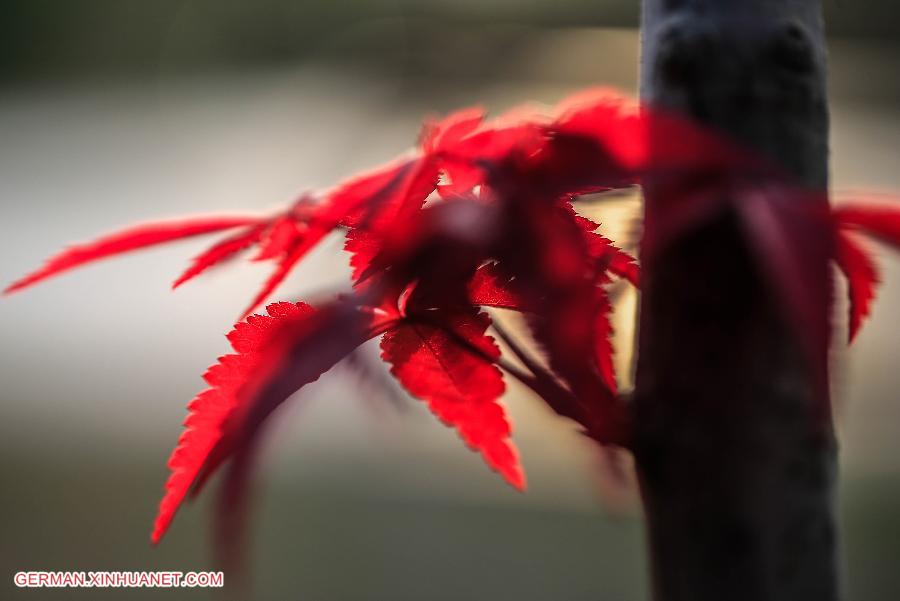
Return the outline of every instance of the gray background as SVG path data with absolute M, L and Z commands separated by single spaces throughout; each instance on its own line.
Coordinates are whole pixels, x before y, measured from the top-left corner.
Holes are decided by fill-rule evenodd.
M 214 211 L 264 211 L 285 203 L 304 189 L 324 187 L 361 168 L 371 167 L 411 146 L 423 115 L 477 102 L 498 111 L 524 99 L 552 102 L 578 87 L 602 82 L 633 91 L 637 72 L 636 3 L 563 0 L 477 2 L 473 0 L 288 2 L 25 0 L 0 3 L 0 281 L 7 283 L 62 246 L 135 221 Z M 597 455 L 568 425 L 512 384 L 506 400 L 529 477 L 527 494 L 512 492 L 419 404 L 409 400 L 400 411 L 340 370 L 289 403 L 274 421 L 257 484 L 253 556 L 256 598 L 325 600 L 596 599 L 627 601 L 647 597 L 641 525 L 631 496 L 604 479 Z M 15 590 L 11 576 L 18 570 L 208 570 L 208 499 L 181 512 L 160 548 L 148 547 L 149 529 L 187 402 L 202 387 L 201 372 L 228 347 L 223 335 L 266 273 L 266 267 L 244 264 L 203 277 L 172 294 L 168 284 L 204 243 L 199 240 L 112 260 L 0 301 L 0 576 L 4 599 L 210 598 L 210 591 L 107 591 Z M 875 314 L 851 351 L 835 351 L 835 384 L 842 439 L 841 517 L 846 548 L 848 600 L 892 601 L 900 591 L 896 562 L 900 552 L 900 402 L 896 399 L 900 268 L 897 256 L 882 250 L 886 281 Z M 829 3 L 834 184 L 840 190 L 900 190 L 900 128 L 897 29 L 890 2 Z M 341 281 L 347 271 L 338 240 L 331 241 L 281 287 L 277 298 L 298 298 Z M 617 232 L 627 231 L 637 205 L 626 200 L 597 215 Z M 617 342 L 626 366 L 632 298 L 624 298 Z

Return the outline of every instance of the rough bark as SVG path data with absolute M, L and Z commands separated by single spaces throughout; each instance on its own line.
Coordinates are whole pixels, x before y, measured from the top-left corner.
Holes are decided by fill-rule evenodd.
M 635 398 L 636 428 L 635 453 L 646 514 L 656 601 L 829 601 L 839 598 L 833 504 L 836 447 L 830 422 L 822 425 L 810 368 L 748 249 L 735 216 L 727 215 L 680 240 L 644 268 Z M 781 164 L 807 186 L 827 186 L 827 116 L 823 27 L 818 0 L 644 0 L 642 24 L 642 95 L 649 102 L 685 113 L 755 148 Z M 652 182 L 646 189 L 645 217 L 653 219 L 655 188 Z

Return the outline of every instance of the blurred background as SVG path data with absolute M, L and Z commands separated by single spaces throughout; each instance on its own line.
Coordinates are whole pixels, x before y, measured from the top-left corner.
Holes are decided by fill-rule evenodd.
M 414 143 L 422 117 L 476 102 L 497 111 L 524 100 L 552 102 L 578 87 L 604 82 L 634 92 L 638 65 L 637 3 L 624 0 L 3 0 L 0 8 L 0 282 L 7 284 L 62 246 L 137 221 L 209 212 L 264 211 L 394 156 Z M 527 495 L 511 491 L 419 404 L 360 388 L 352 372 L 337 370 L 286 405 L 273 422 L 257 482 L 252 558 L 256 599 L 363 600 L 645 600 L 648 588 L 640 518 L 628 493 L 605 478 L 597 452 L 565 423 L 511 383 L 506 400 L 529 479 Z M 168 285 L 205 242 L 198 240 L 105 262 L 0 301 L 0 575 L 4 599 L 207 599 L 210 590 L 17 590 L 11 580 L 18 570 L 210 570 L 208 498 L 182 510 L 160 548 L 149 548 L 149 531 L 166 475 L 165 461 L 181 430 L 186 402 L 203 387 L 200 374 L 228 345 L 223 336 L 267 272 L 267 265 L 241 265 L 209 274 L 172 294 Z M 893 601 L 900 592 L 900 414 L 897 323 L 900 306 L 900 260 L 883 252 L 885 281 L 874 316 L 851 351 L 835 351 L 842 452 L 840 503 L 848 600 Z M 826 2 L 831 60 L 833 180 L 837 190 L 900 189 L 900 25 L 892 1 Z M 339 240 L 332 240 L 280 288 L 278 299 L 300 298 L 335 285 L 348 274 Z M 626 199 L 594 213 L 618 232 L 628 232 L 638 204 Z M 633 299 L 625 297 L 617 342 L 627 368 Z

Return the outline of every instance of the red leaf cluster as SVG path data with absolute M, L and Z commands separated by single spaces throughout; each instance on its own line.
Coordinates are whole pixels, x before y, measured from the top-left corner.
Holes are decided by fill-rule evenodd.
M 254 260 L 275 262 L 275 269 L 251 303 L 247 315 L 262 303 L 305 255 L 333 230 L 344 231 L 352 269 L 352 290 L 318 306 L 288 303 L 269 304 L 266 315 L 248 315 L 228 336 L 235 352 L 220 358 L 204 377 L 210 387 L 190 403 L 184 431 L 168 465 L 172 471 L 152 534 L 154 543 L 163 536 L 181 502 L 225 462 L 232 464 L 224 486 L 225 507 L 239 507 L 249 457 L 264 421 L 289 396 L 353 353 L 366 340 L 381 336 L 382 356 L 394 377 L 516 488 L 524 488 L 525 478 L 501 401 L 505 374 L 515 378 L 599 443 L 629 445 L 628 406 L 616 387 L 608 286 L 619 278 L 637 286 L 641 277 L 637 262 L 598 231 L 600 225 L 578 214 L 573 205 L 585 195 L 642 184 L 656 186 L 657 218 L 643 227 L 642 254 L 648 262 L 674 240 L 726 210 L 738 216 L 787 316 L 797 327 L 815 362 L 827 350 L 830 289 L 826 263 L 835 260 L 850 283 L 851 338 L 869 312 L 877 277 L 874 262 L 853 237 L 861 232 L 893 245 L 900 245 L 900 211 L 893 207 L 853 206 L 828 212 L 825 192 L 800 190 L 772 166 L 713 134 L 677 118 L 640 107 L 612 90 L 601 89 L 578 93 L 547 112 L 527 106 L 487 121 L 481 109 L 467 109 L 425 124 L 415 151 L 342 183 L 317 198 L 305 196 L 277 215 L 258 218 L 207 218 L 137 227 L 64 251 L 7 289 L 9 293 L 91 261 L 168 241 L 223 230 L 234 231 L 194 259 L 175 287 L 255 246 Z M 544 357 L 536 358 L 495 322 L 485 308 L 518 312 Z M 488 332 L 491 327 L 519 363 L 509 362 Z

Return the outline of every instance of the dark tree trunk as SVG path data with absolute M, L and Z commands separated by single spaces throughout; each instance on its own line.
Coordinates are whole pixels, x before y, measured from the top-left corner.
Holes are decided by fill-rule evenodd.
M 636 427 L 635 452 L 647 520 L 656 601 L 831 601 L 838 598 L 836 535 L 833 506 L 836 447 L 829 420 L 823 425 L 811 368 L 750 253 L 735 216 L 727 215 L 680 240 L 644 265 L 635 399 Z M 827 114 L 823 28 L 818 0 L 644 0 L 642 26 L 642 96 L 651 103 L 688 114 L 772 158 L 807 185 L 823 189 L 827 184 Z M 654 198 L 663 190 L 650 182 L 646 189 L 645 218 L 654 219 Z

